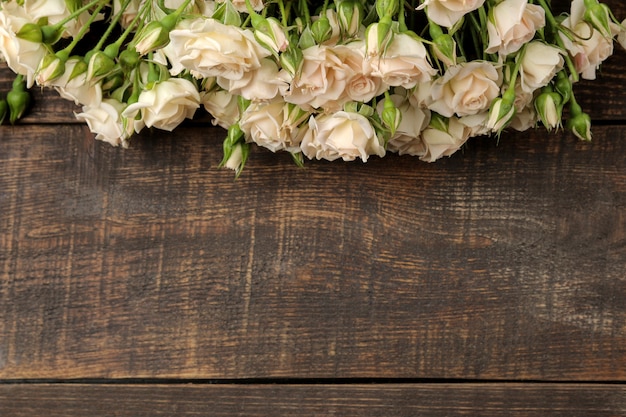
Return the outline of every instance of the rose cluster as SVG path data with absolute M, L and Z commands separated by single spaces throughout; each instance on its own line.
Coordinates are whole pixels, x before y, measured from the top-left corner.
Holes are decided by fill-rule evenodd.
M 131 137 L 148 126 L 170 131 L 202 107 L 210 113 L 215 124 L 227 130 L 222 164 L 241 173 L 252 143 L 275 151 L 288 151 L 300 165 L 305 158 L 347 161 L 395 152 L 433 161 L 456 152 L 471 136 L 499 134 L 506 128 L 525 130 L 541 124 L 549 130 L 561 128 L 564 111 L 568 116 L 565 126 L 581 139 L 590 140 L 590 118 L 577 104 L 572 85 L 581 78 L 594 79 L 601 63 L 613 53 L 614 40 L 626 45 L 625 23 L 617 21 L 608 6 L 595 0 L 574 0 L 568 13 L 555 14 L 547 0 L 323 0 L 1 0 L 0 5 L 0 50 L 9 67 L 18 75 L 11 92 L 0 103 L 0 118 L 9 113 L 12 123 L 23 113 L 29 97 L 24 88 L 35 85 L 54 88 L 59 94 L 82 107 L 76 118 L 85 121 L 97 138 L 115 145 L 127 146 Z

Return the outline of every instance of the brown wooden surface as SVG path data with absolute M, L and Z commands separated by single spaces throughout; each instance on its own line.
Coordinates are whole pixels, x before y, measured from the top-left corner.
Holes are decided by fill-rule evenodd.
M 3 416 L 40 415 L 56 417 L 113 416 L 119 417 L 192 416 L 227 417 L 232 416 L 260 417 L 313 416 L 413 417 L 417 416 L 440 417 L 460 416 L 483 417 L 589 417 L 612 417 L 626 415 L 626 390 L 622 387 L 611 385 L 515 384 L 425 384 L 347 385 L 287 385 L 283 384 L 261 385 L 83 385 L 0 385 L 0 412 Z
M 574 380 L 623 380 L 626 375 L 626 255 L 626 132 L 620 127 L 596 127 L 597 140 L 587 145 L 567 135 L 514 135 L 502 138 L 498 147 L 492 139 L 479 139 L 462 154 L 432 165 L 397 157 L 352 164 L 312 163 L 299 170 L 285 156 L 255 151 L 250 165 L 237 182 L 228 171 L 217 170 L 220 142 L 195 128 L 179 130 L 179 138 L 159 134 L 126 151 L 93 141 L 84 126 L 68 125 L 53 129 L 36 126 L 3 127 L 0 182 L 3 192 L 2 267 L 2 378 L 171 377 L 198 378 L 303 377 L 379 377 Z
M 517 415 L 626 416 L 626 128 L 626 54 L 621 51 L 606 64 L 598 82 L 577 85 L 580 101 L 595 118 L 594 141 L 584 144 L 565 132 L 505 133 L 500 139 L 474 138 L 463 152 L 430 165 L 409 157 L 390 156 L 363 164 L 311 162 L 302 170 L 293 165 L 288 155 L 255 150 L 240 180 L 234 181 L 231 172 L 218 169 L 223 131 L 193 122 L 173 133 L 145 132 L 125 151 L 94 140 L 84 125 L 74 122 L 72 105 L 45 91 L 21 126 L 0 128 L 0 416 L 67 415 L 277 415 Z M 9 71 L 0 71 L 0 88 L 10 83 Z M 625 18 L 626 6 L 609 2 Z

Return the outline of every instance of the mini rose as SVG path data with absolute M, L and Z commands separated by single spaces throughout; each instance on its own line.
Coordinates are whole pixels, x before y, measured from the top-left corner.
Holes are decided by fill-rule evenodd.
M 59 77 L 51 81 L 49 85 L 55 88 L 62 98 L 73 101 L 77 105 L 93 107 L 97 107 L 102 100 L 102 88 L 100 83 L 92 83 L 88 82 L 86 68 L 80 69 L 84 67 L 84 63 L 79 57 L 70 57 L 65 64 L 65 72 Z
M 380 77 L 375 76 L 372 72 L 372 67 L 366 62 L 365 55 L 365 41 L 356 41 L 345 45 L 337 46 L 333 49 L 345 66 L 351 70 L 351 75 L 346 84 L 345 91 L 345 96 L 353 101 L 362 102 L 368 102 L 385 91 L 386 87 Z M 345 98 L 339 101 L 345 101 Z
M 36 72 L 41 62 L 48 52 L 47 48 L 40 42 L 34 42 L 16 37 L 16 35 L 25 24 L 30 23 L 34 23 L 25 13 L 23 8 L 12 2 L 8 3 L 2 3 L 2 8 L 0 11 L 0 50 L 7 64 L 14 72 L 25 76 L 29 88 L 34 84 Z
M 424 154 L 420 159 L 427 162 L 433 162 L 444 156 L 449 156 L 456 152 L 466 142 L 469 137 L 469 128 L 462 123 L 457 119 L 453 117 L 440 123 L 433 123 L 421 133 L 425 149 Z
M 114 99 L 105 99 L 96 105 L 83 107 L 82 112 L 76 115 L 76 118 L 81 121 L 86 122 L 91 132 L 95 134 L 96 139 L 107 142 L 114 146 L 124 145 L 126 140 L 130 136 L 124 127 L 121 114 L 124 108 L 124 104 Z
M 240 126 L 247 139 L 274 152 L 281 150 L 286 150 L 290 152 L 298 152 L 301 139 L 299 136 L 299 124 L 305 121 L 308 113 L 300 111 L 300 116 L 293 119 L 289 117 L 292 112 L 299 113 L 295 105 L 289 104 L 279 100 L 269 103 L 254 103 L 249 106 L 243 114 L 240 122 Z
M 567 50 L 574 58 L 574 62 L 577 70 L 583 79 L 594 80 L 596 77 L 596 72 L 603 61 L 613 54 L 613 39 L 605 37 L 583 20 L 585 8 L 583 0 L 575 0 L 572 2 L 570 15 L 561 23 L 575 34 L 575 40 L 573 41 L 565 35 L 561 34 L 561 38 Z M 613 24 L 612 28 L 617 36 L 619 29 Z
M 563 67 L 564 63 L 563 53 L 561 49 L 544 43 L 539 41 L 532 41 L 526 47 L 522 58 L 520 70 L 521 89 L 527 92 L 532 92 L 548 84 Z
M 143 121 L 147 127 L 154 127 L 164 130 L 171 131 L 181 123 L 186 118 L 192 118 L 196 110 L 200 105 L 200 96 L 194 84 L 185 79 L 177 78 L 172 78 L 157 83 L 150 89 L 142 91 L 138 98 L 138 102 L 131 104 L 125 109 L 123 115 L 129 118 L 134 118 L 139 111 Z
M 370 155 L 377 155 L 381 157 L 385 156 L 385 151 L 369 121 L 361 114 L 339 111 L 334 113 L 326 114 L 310 118 L 308 128 L 303 136 L 301 147 L 302 152 L 309 158 L 332 160 L 340 158 L 347 162 L 360 158 L 365 163 Z
M 430 121 L 430 111 L 417 106 L 411 105 L 410 101 L 402 96 L 396 94 L 389 96 L 401 113 L 401 121 L 394 134 L 388 142 L 387 149 L 392 152 L 396 152 L 402 155 L 424 156 L 426 149 L 421 138 L 421 133 L 428 125 Z M 384 102 L 380 101 L 377 106 L 378 113 L 382 114 Z
M 65 0 L 30 0 L 23 2 L 24 13 L 28 16 L 31 21 L 38 22 L 44 19 L 50 26 L 58 23 L 70 15 L 70 10 L 68 7 L 69 2 Z M 77 19 L 73 19 L 64 24 L 64 36 L 76 36 L 80 28 L 84 26 L 90 16 L 88 12 L 83 12 Z
M 226 129 L 235 123 L 236 123 L 240 116 L 239 109 L 237 101 L 237 97 L 224 90 L 217 90 L 201 94 L 201 102 L 204 107 L 213 117 L 212 123 Z
M 468 13 L 479 8 L 484 4 L 484 0 L 425 0 L 418 8 L 418 10 L 425 8 L 429 19 L 441 26 L 451 27 L 455 24 Z
M 201 17 L 194 19 L 182 19 L 175 29 L 170 32 L 170 42 L 163 50 L 172 65 L 171 74 L 176 75 L 187 69 L 195 78 L 220 77 L 232 80 L 239 80 L 248 72 L 255 70 L 261 66 L 261 59 L 271 54 L 259 44 L 250 30 L 246 30 L 230 25 L 225 25 L 216 20 Z
M 217 77 L 217 81 L 218 85 L 232 94 L 240 96 L 248 100 L 265 101 L 271 100 L 280 95 L 284 95 L 288 88 L 291 77 L 286 71 L 280 70 L 274 60 L 266 58 L 261 60 L 260 65 L 257 69 L 247 72 L 240 79 L 234 80 L 223 77 Z
M 349 81 L 354 74 L 353 70 L 346 66 L 339 55 L 332 48 L 322 45 L 315 45 L 304 50 L 302 66 L 300 73 L 294 79 L 285 98 L 286 101 L 298 105 L 307 110 L 322 108 L 333 110 L 338 110 L 346 99 L 344 94 Z
M 533 38 L 537 30 L 545 26 L 545 12 L 543 8 L 537 5 L 529 4 L 527 0 L 504 0 L 492 9 L 490 17 L 487 24 L 487 28 L 489 35 L 489 42 L 486 53 L 494 53 L 498 52 L 501 56 L 506 56 L 519 50 L 522 46 Z
M 473 61 L 453 66 L 448 68 L 444 76 L 434 81 L 431 88 L 431 95 L 428 101 L 428 108 L 448 118 L 455 114 L 461 117 L 476 114 L 488 108 L 493 100 L 500 94 L 501 75 L 492 63 L 481 61 Z
M 424 82 L 430 80 L 437 72 L 428 61 L 428 54 L 424 44 L 411 36 L 401 33 L 394 36 L 388 48 L 382 56 L 373 58 L 369 60 L 370 64 L 373 69 L 372 74 L 381 78 L 386 85 L 391 86 L 401 86 L 407 89 L 414 87 L 419 82 Z

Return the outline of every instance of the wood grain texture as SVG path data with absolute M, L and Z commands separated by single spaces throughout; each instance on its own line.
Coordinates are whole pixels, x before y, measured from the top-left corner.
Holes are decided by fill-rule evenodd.
M 294 167 L 286 155 L 255 151 L 240 180 L 233 181 L 232 172 L 215 169 L 220 156 L 220 130 L 181 129 L 178 133 L 146 135 L 127 151 L 93 141 L 85 126 L 64 125 L 53 129 L 39 126 L 3 127 L 0 131 L 0 313 L 0 378 L 251 378 L 284 377 L 311 378 L 390 377 L 624 381 L 626 372 L 626 131 L 621 127 L 598 127 L 593 143 L 581 143 L 564 134 L 533 133 L 503 136 L 498 147 L 493 139 L 474 139 L 464 152 L 431 165 L 406 156 L 374 159 L 367 163 L 309 163 L 304 170 Z
M 176 385 L 172 386 L 158 385 L 0 385 L 0 414 L 13 417 L 82 417 L 91 415 L 120 417 L 189 416 L 303 417 L 312 416 L 352 416 L 401 417 L 408 416 L 448 417 L 452 416 L 493 417 L 513 416 L 518 417 L 613 417 L 626 415 L 626 388 L 606 385 L 520 384 L 428 384 L 418 385 L 410 384 L 377 386 L 373 385 Z

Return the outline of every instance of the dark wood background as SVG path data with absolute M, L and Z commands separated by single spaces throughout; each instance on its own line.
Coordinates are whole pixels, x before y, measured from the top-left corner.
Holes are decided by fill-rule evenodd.
M 626 404 L 626 53 L 618 48 L 596 80 L 575 86 L 582 105 L 594 118 L 594 141 L 584 144 L 565 131 L 549 134 L 541 130 L 471 140 L 464 151 L 433 164 L 398 156 L 353 163 L 309 162 L 303 170 L 293 166 L 289 156 L 255 149 L 241 178 L 234 182 L 232 172 L 218 169 L 224 132 L 199 121 L 170 133 L 145 132 L 125 151 L 94 140 L 87 128 L 73 119 L 74 106 L 48 91 L 35 93 L 36 105 L 19 126 L 0 126 L 0 416 L 26 416 L 352 416 L 625 416 Z M 6 92 L 12 76 L 6 69 L 0 71 L 0 89 Z M 607 1 L 621 18 L 626 17 L 626 6 L 619 1 Z

